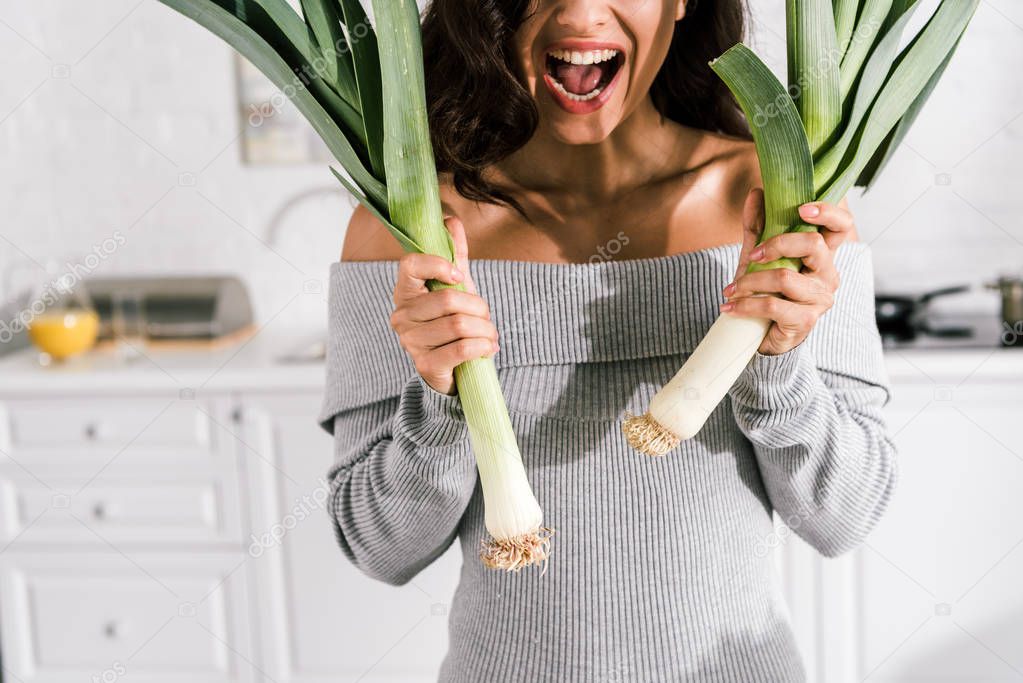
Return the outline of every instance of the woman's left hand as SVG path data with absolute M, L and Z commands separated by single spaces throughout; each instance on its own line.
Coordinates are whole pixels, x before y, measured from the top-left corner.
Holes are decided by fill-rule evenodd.
M 856 238 L 854 219 L 845 206 L 845 199 L 838 205 L 816 202 L 801 205 L 799 212 L 803 222 L 821 227 L 818 232 L 786 233 L 772 238 L 757 246 L 756 242 L 763 228 L 763 191 L 755 189 L 748 194 L 743 213 L 743 243 L 735 279 L 722 291 L 728 301 L 721 305 L 721 311 L 733 315 L 771 319 L 773 323 L 758 351 L 766 355 L 782 354 L 800 344 L 807 336 L 822 314 L 831 308 L 840 280 L 834 264 L 834 252 L 843 241 Z M 803 266 L 800 273 L 784 268 L 748 273 L 746 269 L 750 262 L 768 262 L 785 257 L 802 259 Z M 757 293 L 768 293 L 776 296 L 751 296 Z

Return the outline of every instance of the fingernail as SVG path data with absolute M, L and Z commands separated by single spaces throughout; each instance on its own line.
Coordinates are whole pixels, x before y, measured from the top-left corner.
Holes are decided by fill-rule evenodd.
M 757 247 L 751 252 L 750 256 L 752 260 L 757 260 L 757 261 L 761 260 L 764 256 L 765 250 L 761 247 Z
M 730 283 L 724 288 L 723 292 L 724 296 L 728 297 L 732 295 L 735 291 L 736 287 L 735 283 Z
M 820 209 L 818 206 L 810 204 L 806 204 L 800 207 L 801 212 L 808 217 L 817 217 L 820 213 Z
M 719 310 L 722 312 L 727 312 L 733 310 L 736 304 L 729 302 L 725 302 L 720 305 Z
M 457 282 L 461 280 L 463 276 L 462 272 L 456 267 L 452 267 L 451 276 L 453 280 Z
M 493 341 L 492 346 L 492 351 L 493 353 L 497 353 L 499 351 L 500 347 L 498 343 Z

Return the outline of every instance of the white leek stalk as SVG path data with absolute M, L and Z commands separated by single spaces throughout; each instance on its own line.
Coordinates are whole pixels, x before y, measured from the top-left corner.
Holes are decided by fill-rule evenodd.
M 303 19 L 283 0 L 160 0 L 222 37 L 288 95 L 348 173 L 350 179 L 334 170 L 334 175 L 388 230 L 406 251 L 438 255 L 453 261 L 453 243 L 444 225 L 426 108 L 423 58 L 418 9 L 414 0 L 374 0 L 375 32 L 358 0 L 302 0 Z M 479 358 L 457 366 L 454 375 L 484 493 L 486 527 L 493 538 L 484 541 L 480 557 L 487 567 L 515 571 L 531 565 L 547 565 L 551 530 L 542 526 L 542 512 L 529 485 L 492 358 Z M 433 290 L 451 286 L 432 280 L 426 284 Z
M 764 338 L 770 326 L 768 319 L 719 316 L 680 371 L 652 398 L 645 421 L 633 423 L 637 428 L 644 422 L 671 426 L 670 435 L 664 429 L 653 432 L 662 440 L 653 450 L 659 450 L 663 446 L 673 448 L 680 440 L 695 436 L 745 368 Z
M 760 163 L 765 196 L 765 225 L 760 242 L 785 232 L 817 229 L 799 222 L 798 206 L 814 200 L 836 203 L 855 185 L 868 186 L 875 180 L 938 81 L 978 5 L 980 0 L 942 0 L 927 24 L 901 53 L 897 48 L 915 3 L 904 0 L 862 0 L 854 12 L 848 0 L 838 0 L 830 7 L 817 0 L 787 0 L 790 77 L 800 79 L 786 91 L 769 70 L 746 46 L 736 45 L 710 65 L 730 89 L 749 120 Z M 662 455 L 698 432 L 750 361 L 770 327 L 771 321 L 723 315 L 716 321 L 684 365 L 653 399 L 646 414 L 626 417 L 623 429 L 632 447 L 650 455 Z M 833 68 L 835 49 L 842 50 L 834 25 L 844 38 L 853 17 L 858 17 L 857 28 L 839 70 Z M 783 259 L 767 264 L 751 264 L 747 272 L 781 267 L 800 270 L 799 260 Z M 820 165 L 815 170 L 811 147 Z M 789 95 L 797 96 L 798 111 Z
M 488 568 L 516 570 L 522 567 L 545 562 L 548 555 L 550 530 L 542 527 L 543 513 L 530 487 L 507 412 L 494 364 L 490 359 L 478 359 L 461 364 L 455 368 L 455 377 L 462 406 L 469 429 L 471 446 L 476 458 L 484 498 L 485 524 L 491 538 L 482 542 L 480 558 Z

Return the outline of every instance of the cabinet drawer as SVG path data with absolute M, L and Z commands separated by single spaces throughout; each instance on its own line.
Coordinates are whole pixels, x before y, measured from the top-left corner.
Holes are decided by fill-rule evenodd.
M 51 400 L 13 401 L 6 403 L 10 444 L 13 450 L 61 447 L 78 447 L 116 450 L 130 445 L 184 448 L 205 451 L 211 448 L 212 432 L 208 406 L 196 400 L 180 400 L 175 397 L 126 398 L 85 400 Z
M 237 557 L 157 557 L 139 554 L 128 560 L 118 554 L 30 556 L 7 552 L 0 562 L 0 586 L 3 592 L 2 616 L 4 665 L 17 679 L 36 682 L 80 680 L 117 680 L 230 682 L 251 680 L 251 639 L 247 631 L 245 571 L 234 571 L 241 560 Z
M 17 538 L 19 543 L 79 542 L 93 544 L 161 543 L 166 542 L 198 543 L 239 542 L 241 537 L 238 486 L 232 472 L 187 474 L 159 473 L 144 477 L 121 477 L 101 476 L 94 479 L 50 476 L 46 469 L 40 469 L 31 476 L 19 469 L 1 468 L 0 473 L 0 538 L 9 541 Z

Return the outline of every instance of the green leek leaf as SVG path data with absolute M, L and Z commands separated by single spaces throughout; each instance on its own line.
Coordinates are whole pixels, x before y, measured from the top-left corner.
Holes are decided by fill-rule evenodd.
M 274 27 L 299 51 L 305 63 L 311 65 L 322 57 L 311 30 L 284 0 L 251 0 L 263 10 Z M 239 16 L 238 9 L 245 9 L 246 2 L 242 0 L 216 0 L 225 9 L 232 12 L 260 34 L 267 42 L 277 48 L 278 44 L 265 29 L 265 24 L 255 22 L 256 15 L 247 9 L 245 16 Z
M 786 6 L 789 88 L 804 126 L 811 153 L 816 153 L 832 137 L 841 120 L 842 110 L 839 88 L 839 63 L 832 0 L 787 0 Z
M 300 0 L 301 9 L 306 23 L 315 37 L 320 53 L 323 57 L 324 70 L 327 81 L 337 85 L 340 71 L 339 67 L 340 45 L 344 38 L 336 11 L 330 0 Z
M 418 10 L 414 0 L 374 0 L 373 4 L 377 25 L 377 36 L 381 68 L 382 97 L 390 106 L 385 110 L 383 120 L 384 131 L 383 146 L 384 162 L 387 169 L 388 213 L 393 223 L 428 253 L 454 259 L 454 250 L 450 235 L 443 223 L 438 178 L 426 112 L 425 81 Z
M 844 124 L 844 128 L 840 137 L 823 155 L 815 161 L 815 185 L 818 190 L 822 189 L 835 174 L 849 149 L 863 119 L 888 76 L 899 52 L 903 33 L 915 10 L 915 3 L 908 12 L 903 13 L 894 25 L 887 31 L 869 57 L 857 85 L 851 109 Z
M 855 25 L 860 4 L 859 0 L 833 0 L 833 11 L 836 34 L 836 43 L 839 61 L 845 53 L 851 40 Z
M 228 11 L 212 0 L 159 0 L 164 4 L 192 19 L 224 40 L 245 57 L 288 96 L 321 137 L 337 160 L 341 163 L 369 199 L 378 207 L 387 207 L 387 192 L 385 186 L 369 172 L 338 124 L 311 93 L 275 49 L 233 13 Z
M 863 65 L 885 21 L 892 6 L 893 0 L 865 0 L 849 45 L 843 58 L 840 69 L 841 89 L 841 97 L 843 102 L 852 90 L 861 71 Z
M 341 0 L 344 22 L 347 29 L 354 65 L 354 74 L 363 116 L 365 138 L 374 175 L 380 179 L 385 181 L 385 168 L 383 156 L 383 106 L 381 86 L 381 71 L 376 36 L 370 25 L 368 18 L 359 0 Z
M 368 154 L 362 150 L 367 146 L 357 100 L 353 103 L 340 96 L 334 86 L 323 80 L 320 73 L 324 61 L 315 42 L 310 42 L 310 30 L 292 9 L 281 0 L 212 0 L 226 11 L 234 15 L 266 41 L 291 68 L 297 78 L 302 80 L 317 100 L 346 131 L 356 133 L 356 137 L 352 140 L 357 152 L 368 159 Z M 321 69 L 317 70 L 315 65 L 320 65 Z
M 893 0 L 892 6 L 881 28 L 881 34 L 886 33 L 903 14 L 911 10 L 915 10 L 919 0 Z
M 745 45 L 736 44 L 710 65 L 732 92 L 749 121 L 759 159 L 764 190 L 765 223 L 760 242 L 788 231 L 815 230 L 801 223 L 797 207 L 814 199 L 812 158 L 802 123 L 794 104 L 783 86 L 765 64 Z M 751 264 L 750 271 L 782 267 L 798 270 L 800 266 L 798 259 L 783 259 L 769 264 Z
M 852 146 L 855 151 L 843 165 L 837 176 L 818 196 L 820 200 L 832 203 L 840 201 L 854 184 L 881 145 L 902 118 L 906 115 L 955 47 L 976 10 L 980 0 L 944 0 L 927 24 L 901 56 L 862 124 Z
M 354 92 L 347 84 L 343 76 L 351 72 L 350 60 L 342 52 L 338 55 L 341 63 L 338 69 L 338 82 L 334 82 L 327 64 L 334 63 L 337 67 L 336 60 L 328 60 L 320 50 L 319 42 L 312 28 L 283 0 L 252 0 L 261 6 L 302 53 L 309 65 L 351 106 L 357 111 L 361 111 L 359 101 Z M 233 0 L 221 0 L 221 5 L 229 3 Z
M 331 171 L 337 179 L 346 189 L 350 193 L 376 217 L 399 243 L 406 252 L 425 253 L 423 249 L 400 229 L 392 224 L 388 218 L 350 181 L 331 166 Z
M 935 72 L 923 90 L 900 120 L 896 127 L 877 151 L 857 180 L 856 185 L 869 189 L 872 184 L 883 170 L 894 153 L 908 133 L 920 112 L 942 77 L 958 46 L 958 41 Z

